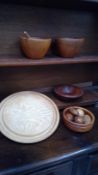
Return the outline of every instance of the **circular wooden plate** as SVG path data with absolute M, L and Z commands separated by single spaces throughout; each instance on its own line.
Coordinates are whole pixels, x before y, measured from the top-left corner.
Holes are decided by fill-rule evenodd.
M 10 139 L 17 142 L 24 143 L 33 143 L 41 141 L 47 138 L 51 135 L 52 135 L 55 130 L 57 129 L 59 122 L 60 117 L 59 116 L 59 111 L 55 103 L 48 97 L 47 96 L 37 92 L 31 91 L 24 91 L 22 92 L 14 93 L 3 100 L 0 105 L 0 129 L 2 134 L 3 134 Z
M 55 87 L 54 92 L 60 99 L 64 100 L 69 99 L 67 100 L 76 99 L 82 97 L 84 93 L 82 89 L 76 86 L 72 85 L 63 85 Z

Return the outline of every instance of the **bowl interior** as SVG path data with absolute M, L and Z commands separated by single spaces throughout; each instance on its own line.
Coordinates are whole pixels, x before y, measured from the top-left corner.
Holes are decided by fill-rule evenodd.
M 93 124 L 95 120 L 95 115 L 94 117 L 93 113 L 86 109 L 81 107 L 73 106 L 74 107 L 69 107 L 64 110 L 63 113 L 63 117 L 65 121 L 77 127 L 86 127 L 90 125 L 94 125 Z M 74 121 L 69 120 L 67 114 L 70 110 L 71 109 L 73 108 L 74 109 L 82 109 L 84 111 L 85 115 L 89 115 L 89 116 L 91 120 L 89 124 L 84 124 L 86 123 L 81 124 Z

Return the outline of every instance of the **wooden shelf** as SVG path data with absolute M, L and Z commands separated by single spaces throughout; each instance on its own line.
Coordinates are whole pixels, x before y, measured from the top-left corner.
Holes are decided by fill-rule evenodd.
M 26 58 L 21 57 L 23 58 L 16 57 L 14 58 L 15 57 L 11 58 L 0 58 L 0 67 L 18 66 L 35 66 L 39 65 L 37 66 L 46 65 L 57 65 L 68 64 L 72 64 L 87 63 L 91 63 L 96 62 L 97 64 L 98 60 L 98 56 L 80 56 L 82 57 L 71 58 L 67 58 L 53 57 L 49 57 L 38 60 L 33 60 Z
M 67 102 L 69 101 L 62 101 L 57 98 L 53 93 L 54 92 L 50 93 L 52 92 L 45 92 L 45 94 L 53 100 L 57 105 L 59 109 L 63 109 L 65 107 L 72 105 L 86 106 L 94 104 L 97 102 L 98 102 L 98 87 L 96 86 L 90 86 L 92 87 L 87 87 L 83 88 L 84 90 L 84 94 L 82 98 L 77 99 L 73 101 Z

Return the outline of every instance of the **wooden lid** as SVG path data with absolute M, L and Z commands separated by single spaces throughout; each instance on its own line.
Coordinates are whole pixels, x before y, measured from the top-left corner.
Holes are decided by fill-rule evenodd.
M 59 123 L 59 112 L 57 107 L 53 101 L 48 97 L 40 93 L 31 91 L 22 91 L 24 92 L 19 92 L 11 95 L 6 98 L 1 102 L 0 109 L 0 129 L 3 134 L 10 139 L 17 142 L 24 143 L 33 143 L 41 141 L 49 137 L 56 129 Z

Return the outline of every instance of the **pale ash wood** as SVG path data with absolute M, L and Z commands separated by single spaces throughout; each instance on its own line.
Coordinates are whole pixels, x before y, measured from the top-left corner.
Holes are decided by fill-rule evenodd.
M 0 115 L 2 119 L 0 119 L 1 127 L 1 133 L 11 140 L 21 143 L 35 143 L 43 140 L 47 138 L 54 133 L 58 126 L 60 117 L 59 112 L 57 107 L 50 98 L 40 93 L 31 91 L 25 91 L 27 92 L 14 93 L 13 95 L 9 96 L 2 101 L 1 104 Z M 13 114 L 14 116 L 14 121 L 13 118 Z M 7 112 L 7 113 L 5 112 L 6 110 Z M 12 106 L 13 103 L 13 108 Z
M 23 57 L 20 58 L 15 56 L 15 58 L 13 55 L 13 58 L 9 57 L 7 58 L 1 57 L 0 60 L 0 67 L 18 66 L 32 66 L 47 65 L 56 65 L 60 64 L 58 65 L 67 64 L 71 64 L 86 63 L 91 63 L 96 62 L 97 64 L 98 60 L 98 56 L 82 56 L 73 58 L 69 58 L 55 57 L 55 56 L 39 59 L 34 59 L 36 60 L 30 59 Z

